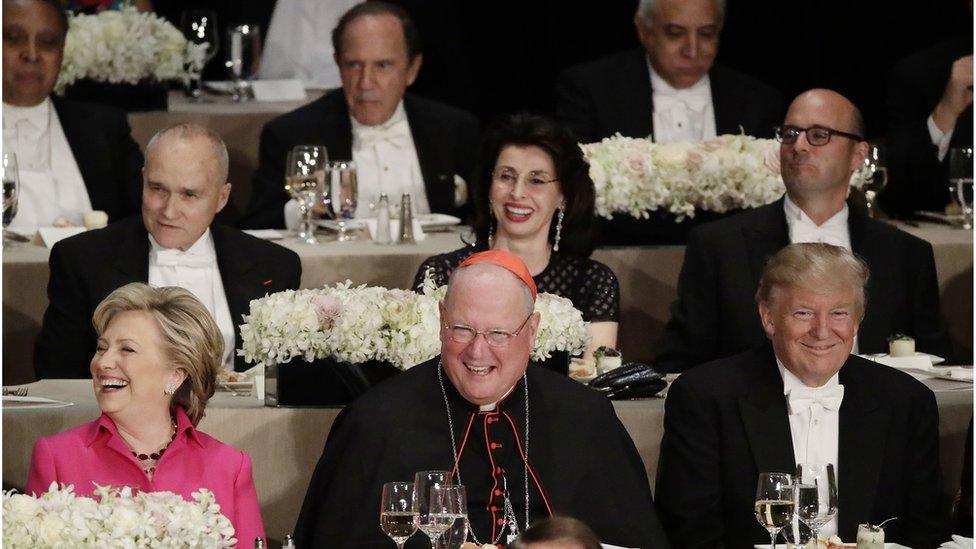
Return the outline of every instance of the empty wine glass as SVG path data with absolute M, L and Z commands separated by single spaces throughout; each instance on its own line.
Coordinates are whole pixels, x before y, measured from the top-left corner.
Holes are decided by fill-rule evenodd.
M 355 217 L 358 199 L 358 185 L 356 164 L 352 161 L 336 161 L 330 163 L 329 179 L 331 188 L 331 202 L 328 206 L 329 214 L 336 219 L 339 230 L 338 241 L 350 241 L 356 239 L 355 234 L 347 232 L 348 221 Z
M 468 527 L 466 494 L 464 486 L 458 485 L 443 485 L 431 488 L 430 502 L 431 516 L 436 518 L 439 524 L 448 524 L 437 540 L 436 549 L 461 549 L 467 537 Z
M 435 547 L 438 539 L 449 524 L 445 524 L 445 520 L 437 516 L 438 508 L 431 508 L 431 489 L 453 484 L 450 471 L 422 471 L 416 473 L 414 482 L 415 494 L 413 510 L 418 513 L 418 527 L 430 538 L 431 548 Z
M 776 536 L 782 529 L 791 523 L 794 512 L 794 495 L 793 480 L 790 474 L 772 472 L 768 473 L 760 473 L 758 481 L 755 502 L 755 515 L 759 523 L 769 532 L 772 549 L 776 549 Z
M 299 241 L 309 244 L 316 244 L 315 227 L 312 217 L 313 211 L 321 193 L 327 192 L 326 185 L 327 153 L 325 147 L 316 145 L 298 145 L 289 153 L 286 161 L 285 188 L 299 204 L 301 215 L 301 222 L 299 227 L 298 236 Z
M 228 59 L 226 64 L 233 82 L 233 100 L 240 102 L 247 101 L 250 96 L 250 81 L 257 73 L 261 57 L 260 26 L 244 24 L 230 27 L 227 31 L 228 39 L 227 55 Z
M 837 512 L 837 486 L 833 464 L 815 463 L 802 463 L 797 465 L 796 485 L 796 512 L 799 517 L 812 531 L 815 539 L 820 539 L 820 529 L 832 519 Z
M 191 44 L 205 45 L 204 58 L 199 72 L 195 73 L 187 84 L 187 94 L 194 102 L 210 102 L 203 97 L 201 87 L 202 71 L 209 61 L 216 55 L 218 48 L 217 22 L 215 13 L 211 10 L 186 10 L 181 13 L 181 28 L 184 35 Z
M 880 145 L 871 145 L 868 155 L 865 159 L 865 172 L 864 193 L 868 215 L 873 218 L 878 217 L 876 201 L 878 195 L 885 188 L 887 180 L 887 168 L 885 164 L 884 148 Z
M 20 186 L 16 155 L 13 153 L 5 152 L 2 156 L 3 207 L 2 214 L 2 223 L 4 231 L 4 245 L 12 244 L 13 240 L 7 238 L 7 228 L 10 224 L 17 213 Z
M 963 220 L 962 227 L 968 230 L 973 229 L 973 148 L 951 148 L 949 159 L 949 189 L 952 200 L 959 205 L 962 211 Z
M 383 485 L 382 491 L 380 515 L 380 525 L 385 534 L 391 538 L 396 544 L 398 549 L 402 549 L 406 540 L 415 533 L 418 527 L 418 514 L 413 508 L 415 499 L 414 484 L 406 482 L 390 482 Z

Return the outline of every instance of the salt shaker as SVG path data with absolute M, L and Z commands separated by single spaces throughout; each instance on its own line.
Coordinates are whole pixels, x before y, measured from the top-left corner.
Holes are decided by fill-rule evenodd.
M 296 546 L 294 542 L 293 536 L 290 534 L 286 534 L 284 541 L 282 545 L 282 549 L 296 549 Z
M 375 244 L 391 244 L 389 207 L 389 200 L 386 193 L 381 193 L 378 201 L 377 222 L 376 231 L 373 240 Z
M 409 193 L 403 193 L 401 200 L 400 227 L 399 244 L 414 244 L 415 242 L 413 231 L 411 197 Z

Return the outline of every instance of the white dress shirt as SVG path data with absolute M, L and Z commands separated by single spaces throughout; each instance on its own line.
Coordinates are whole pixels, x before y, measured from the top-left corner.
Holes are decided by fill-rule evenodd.
M 63 218 L 73 225 L 82 226 L 84 214 L 92 209 L 86 186 L 52 103 L 48 97 L 43 102 L 33 107 L 19 107 L 3 103 L 3 139 L 4 151 L 16 153 L 20 188 L 17 213 L 8 229 L 24 235 L 33 234 L 40 227 L 53 225 L 58 218 Z
M 937 148 L 937 157 L 940 162 L 944 160 L 949 148 L 952 137 L 954 133 L 954 128 L 946 132 L 942 131 L 935 122 L 931 114 L 927 120 L 927 127 L 931 141 Z
M 656 72 L 648 61 L 652 89 L 653 109 L 653 141 L 657 143 L 687 141 L 695 142 L 715 137 L 717 133 L 709 78 L 707 74 L 692 86 L 684 89 L 673 88 L 667 81 Z
M 798 463 L 825 463 L 833 464 L 839 492 L 838 450 L 839 442 L 839 409 L 843 396 L 843 386 L 839 384 L 839 372 L 831 377 L 822 387 L 812 388 L 805 386 L 802 381 L 789 371 L 777 357 L 777 364 L 784 383 L 784 394 L 789 401 L 788 410 L 794 456 Z M 837 514 L 833 519 L 821 528 L 821 537 L 827 538 L 837 532 Z M 833 396 L 824 400 L 828 407 L 816 401 L 819 393 L 839 393 L 840 397 Z
M 221 333 L 225 345 L 222 362 L 225 369 L 233 370 L 235 343 L 235 331 L 217 262 L 216 253 L 211 234 L 208 230 L 185 252 L 175 249 L 167 249 L 158 244 L 150 233 L 149 237 L 150 245 L 148 284 L 153 287 L 177 286 L 188 290 L 197 297 L 213 316 Z
M 822 224 L 818 225 L 798 206 L 786 194 L 784 202 L 784 211 L 789 231 L 790 243 L 820 242 L 839 246 L 851 250 L 848 222 L 849 209 L 846 203 L 841 210 Z

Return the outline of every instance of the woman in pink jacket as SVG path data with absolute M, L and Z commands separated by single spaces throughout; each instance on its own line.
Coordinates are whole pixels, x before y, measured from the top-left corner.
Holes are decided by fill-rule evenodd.
M 97 307 L 93 319 L 99 338 L 91 364 L 94 391 L 102 414 L 97 420 L 40 440 L 35 444 L 26 490 L 37 495 L 46 492 L 52 482 L 74 485 L 77 495 L 91 495 L 96 485 L 131 486 L 143 491 L 170 491 L 190 500 L 193 492 L 206 488 L 213 492 L 222 512 L 233 524 L 240 547 L 250 547 L 256 537 L 265 537 L 248 455 L 216 440 L 196 429 L 208 400 L 213 394 L 224 345 L 219 329 L 206 308 L 186 289 L 171 287 L 153 289 L 142 283 L 131 283 L 113 292 Z

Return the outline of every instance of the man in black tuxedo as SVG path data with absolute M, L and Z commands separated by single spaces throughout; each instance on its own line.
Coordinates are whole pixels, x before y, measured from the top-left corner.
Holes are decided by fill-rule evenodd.
M 416 28 L 409 16 L 402 8 L 383 2 L 370 1 L 356 5 L 340 18 L 332 36 L 343 88 L 328 93 L 318 100 L 266 123 L 260 138 L 259 165 L 255 175 L 252 200 L 240 226 L 251 228 L 285 228 L 297 224 L 298 204 L 290 200 L 284 188 L 285 163 L 288 152 L 295 146 L 306 144 L 325 145 L 330 159 L 353 159 L 358 165 L 360 216 L 374 216 L 365 205 L 375 202 L 381 191 L 397 202 L 403 192 L 411 193 L 414 212 L 420 214 L 432 212 L 460 214 L 469 194 L 465 182 L 472 174 L 478 139 L 478 124 L 474 116 L 459 109 L 404 93 L 419 73 L 422 59 Z
M 19 210 L 10 227 L 15 232 L 32 233 L 40 226 L 51 226 L 60 216 L 75 224 L 81 224 L 83 213 L 93 210 L 104 210 L 112 221 L 137 213 L 140 203 L 142 155 L 132 137 L 125 113 L 110 107 L 72 101 L 51 95 L 61 68 L 67 24 L 60 2 L 49 0 L 4 0 L 3 5 L 3 127 L 4 151 L 17 154 L 21 183 Z
M 899 517 L 886 525 L 886 540 L 915 548 L 935 548 L 945 539 L 948 515 L 942 503 L 942 486 L 938 452 L 938 411 L 933 393 L 906 373 L 850 355 L 865 305 L 866 264 L 844 248 L 820 242 L 788 245 L 771 258 L 764 269 L 756 296 L 762 325 L 771 343 L 742 354 L 702 365 L 682 374 L 668 390 L 657 485 L 657 502 L 662 522 L 672 542 L 683 547 L 748 547 L 769 541 L 769 533 L 757 523 L 754 512 L 758 474 L 765 472 L 795 472 L 798 463 L 829 463 L 835 465 L 839 512 L 820 532 L 825 537 L 835 534 L 849 542 L 854 540 L 859 522 L 878 524 L 889 517 Z
M 643 48 L 619 53 L 570 68 L 558 78 L 556 86 L 557 115 L 572 127 L 583 142 L 594 142 L 619 132 L 628 137 L 651 137 L 656 141 L 698 140 L 722 134 L 744 133 L 760 137 L 769 137 L 782 115 L 782 99 L 779 92 L 753 78 L 733 70 L 713 65 L 718 49 L 725 5 L 724 0 L 642 0 L 634 17 L 635 27 Z
M 239 324 L 249 309 L 250 300 L 288 289 L 298 289 L 302 270 L 297 254 L 285 248 L 258 239 L 231 228 L 211 224 L 215 215 L 226 205 L 229 193 L 227 150 L 217 133 L 195 124 L 181 124 L 160 131 L 147 146 L 141 219 L 134 217 L 60 241 L 52 248 L 50 257 L 49 304 L 35 348 L 35 369 L 38 378 L 76 378 L 90 376 L 89 365 L 97 342 L 91 319 L 96 306 L 112 291 L 129 282 L 146 282 L 153 286 L 181 286 L 191 291 L 212 313 L 225 339 L 224 366 L 238 370 L 246 369 L 243 359 L 234 355 L 240 336 Z
M 890 182 L 880 198 L 882 207 L 890 214 L 905 215 L 918 210 L 942 210 L 951 200 L 948 189 L 948 166 L 950 149 L 956 147 L 973 147 L 973 60 L 972 35 L 951 38 L 900 61 L 893 70 L 888 87 L 888 160 Z
M 678 282 L 678 298 L 671 308 L 672 316 L 655 347 L 656 365 L 667 371 L 682 371 L 697 364 L 739 353 L 764 341 L 764 335 L 754 311 L 753 296 L 765 260 L 787 244 L 799 242 L 827 242 L 847 248 L 864 259 L 876 275 L 866 287 L 870 306 L 858 332 L 857 351 L 861 353 L 887 352 L 887 337 L 900 333 L 915 337 L 917 349 L 945 357 L 949 347 L 941 324 L 938 286 L 931 244 L 849 208 L 846 202 L 850 176 L 863 162 L 868 147 L 861 137 L 865 129 L 858 109 L 844 97 L 829 90 L 817 89 L 804 92 L 792 103 L 778 137 L 782 140 L 780 151 L 781 170 L 787 191 L 783 198 L 771 204 L 697 227 L 691 232 Z

